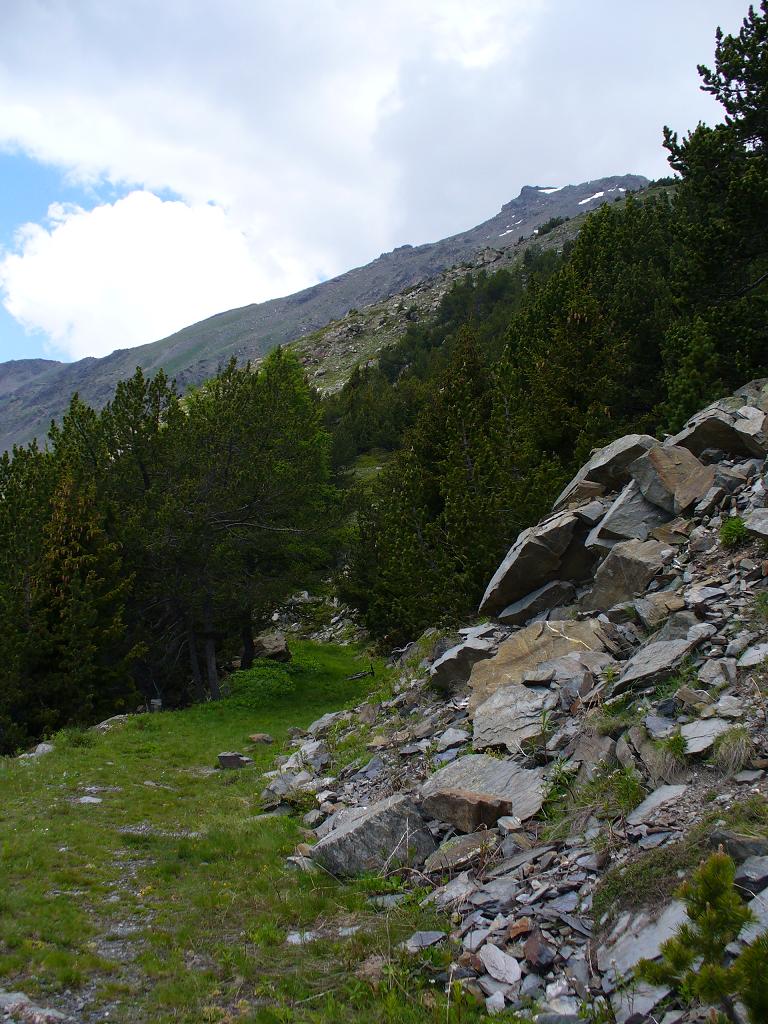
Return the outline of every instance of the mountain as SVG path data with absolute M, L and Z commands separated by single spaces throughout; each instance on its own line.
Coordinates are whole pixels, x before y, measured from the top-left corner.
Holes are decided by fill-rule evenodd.
M 303 338 L 353 310 L 374 303 L 436 277 L 448 269 L 475 259 L 479 253 L 489 249 L 506 252 L 553 218 L 572 218 L 649 184 L 643 176 L 629 175 L 608 177 L 565 187 L 527 186 L 494 217 L 467 231 L 436 242 L 417 246 L 405 245 L 383 254 L 370 263 L 291 295 L 227 311 L 185 328 L 167 338 L 135 348 L 118 350 L 101 359 L 91 357 L 72 363 L 43 360 L 22 360 L 0 363 L 0 451 L 45 435 L 51 420 L 62 416 L 74 391 L 97 408 L 109 400 L 118 380 L 130 376 L 138 365 L 150 373 L 162 368 L 185 388 L 209 377 L 232 355 L 242 360 L 259 358 L 275 346 Z

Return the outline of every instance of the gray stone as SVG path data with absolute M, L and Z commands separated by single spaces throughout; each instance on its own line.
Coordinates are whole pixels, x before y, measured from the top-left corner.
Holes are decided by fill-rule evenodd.
M 708 449 L 715 449 L 731 454 L 748 454 L 764 456 L 768 450 L 764 410 L 745 403 L 737 404 L 738 399 L 727 399 L 717 401 L 690 419 L 678 434 L 669 439 L 669 443 L 685 447 L 698 456 Z
M 692 755 L 706 752 L 712 748 L 717 738 L 731 727 L 730 723 L 721 719 L 713 718 L 695 721 L 681 727 L 681 734 L 686 741 L 687 753 Z
M 264 658 L 280 662 L 286 662 L 291 660 L 291 654 L 288 647 L 285 635 L 279 631 L 275 631 L 262 634 L 255 639 L 254 644 L 254 656 L 257 658 Z
M 400 945 L 407 952 L 413 954 L 442 942 L 446 937 L 446 933 L 442 931 L 417 931 Z
M 659 1002 L 667 996 L 670 990 L 668 987 L 650 985 L 644 982 L 639 982 L 612 994 L 611 1003 L 616 1024 L 625 1024 L 629 1020 L 650 1021 L 656 1019 L 648 1015 Z
M 544 791 L 541 769 L 527 770 L 512 761 L 507 761 L 481 754 L 475 754 L 462 757 L 440 769 L 427 780 L 421 789 L 422 807 L 427 814 L 452 824 L 461 832 L 473 832 L 482 825 L 493 826 L 499 817 L 512 814 L 524 821 L 538 813 L 543 803 Z
M 745 861 L 750 857 L 761 857 L 768 856 L 768 838 L 759 836 L 744 836 L 729 830 L 715 829 L 710 835 L 708 842 L 711 848 L 716 849 L 720 846 L 737 862 Z
M 570 578 L 559 571 L 565 560 L 566 554 L 577 530 L 581 532 L 586 529 L 576 515 L 570 512 L 560 512 L 521 533 L 490 581 L 480 604 L 480 613 L 494 615 L 552 580 Z
M 756 510 L 746 517 L 744 524 L 747 531 L 753 536 L 761 540 L 768 540 L 768 508 L 762 508 Z
M 478 951 L 478 956 L 486 970 L 491 977 L 503 983 L 513 985 L 521 980 L 521 970 L 518 961 L 504 952 L 496 946 L 488 943 Z
M 667 547 L 656 540 L 630 540 L 618 543 L 613 547 L 596 572 L 593 586 L 581 603 L 586 610 L 604 610 L 623 602 L 629 602 L 639 593 L 644 592 L 648 584 L 663 566 Z
M 34 759 L 53 752 L 54 748 L 52 744 L 45 742 L 41 742 L 31 751 L 21 754 L 18 759 L 27 760 Z
M 311 724 L 307 729 L 307 733 L 314 738 L 319 738 L 325 735 L 335 723 L 341 719 L 345 712 L 330 712 L 322 716 Z
M 560 580 L 556 580 L 548 583 L 510 605 L 498 614 L 498 619 L 503 623 L 509 625 L 523 624 L 542 612 L 561 606 L 570 604 L 575 598 L 575 589 L 572 583 Z
M 737 663 L 738 667 L 743 668 L 751 668 L 760 665 L 764 660 L 768 658 L 768 643 L 763 643 L 749 648 L 742 654 Z
M 467 742 L 470 738 L 469 734 L 466 730 L 453 728 L 449 728 L 438 738 L 436 746 L 439 752 L 443 752 L 453 747 L 460 746 Z
M 685 602 L 682 596 L 678 593 L 670 591 L 658 591 L 637 599 L 634 603 L 634 607 L 644 626 L 651 631 L 658 629 L 673 612 L 682 610 L 685 606 Z
M 613 693 L 620 694 L 630 688 L 649 685 L 656 677 L 672 671 L 691 651 L 695 644 L 687 640 L 653 641 L 640 648 L 627 663 L 626 667 L 614 686 Z
M 657 440 L 649 435 L 632 434 L 620 438 L 594 453 L 589 460 L 580 470 L 555 501 L 554 508 L 559 509 L 566 505 L 584 483 L 600 484 L 615 490 L 629 480 L 628 467 L 643 453 L 659 444 Z
M 626 976 L 638 961 L 643 958 L 654 959 L 659 956 L 660 945 L 674 934 L 687 917 L 684 903 L 677 901 L 673 901 L 667 905 L 661 914 L 654 920 L 649 910 L 635 915 L 625 913 L 620 916 L 607 939 L 597 950 L 597 960 L 599 969 L 605 973 L 613 966 L 618 976 Z
M 686 785 L 664 785 L 653 791 L 627 818 L 627 824 L 636 826 L 644 823 L 651 819 L 659 808 L 678 800 L 686 791 Z
M 556 706 L 558 702 L 557 694 L 549 689 L 513 684 L 496 690 L 474 713 L 473 747 L 478 750 L 503 745 L 512 753 L 518 752 L 525 741 L 538 738 L 544 734 L 543 712 Z
M 748 858 L 738 867 L 734 879 L 735 884 L 748 893 L 753 895 L 760 892 L 768 886 L 768 856 L 753 856 Z
M 741 942 L 751 943 L 762 934 L 768 931 L 768 893 L 764 892 L 754 897 L 747 905 L 754 916 L 754 920 L 750 923 L 745 924 L 738 937 Z
M 432 904 L 443 910 L 466 902 L 478 889 L 478 884 L 470 873 L 466 871 L 457 876 L 445 885 L 434 890 L 423 899 L 420 905 L 425 906 Z
M 491 657 L 495 649 L 493 641 L 489 639 L 471 638 L 451 648 L 434 663 L 430 671 L 430 680 L 433 686 L 442 690 L 447 690 L 465 683 L 469 678 L 472 668 L 478 661 Z
M 435 843 L 418 810 L 409 797 L 402 795 L 395 795 L 360 809 L 360 813 L 347 817 L 317 843 L 312 852 L 312 858 L 336 876 L 349 876 L 400 864 L 421 864 L 435 849 Z
M 672 614 L 656 633 L 654 639 L 658 641 L 681 640 L 686 640 L 692 627 L 696 626 L 699 621 L 695 613 L 689 610 L 683 610 Z
M 625 539 L 646 540 L 654 529 L 669 520 L 670 514 L 649 501 L 642 495 L 637 481 L 632 480 L 623 490 L 597 527 L 593 541 L 604 538 L 614 541 Z
M 684 512 L 701 499 L 714 484 L 714 467 L 706 467 L 686 448 L 666 445 L 649 451 L 634 462 L 629 470 L 638 484 L 641 492 L 648 501 L 674 515 Z
M 499 836 L 494 832 L 486 830 L 454 837 L 445 841 L 436 851 L 427 858 L 423 869 L 427 874 L 439 871 L 450 871 L 467 864 L 478 856 L 485 856 L 493 852 L 499 844 Z

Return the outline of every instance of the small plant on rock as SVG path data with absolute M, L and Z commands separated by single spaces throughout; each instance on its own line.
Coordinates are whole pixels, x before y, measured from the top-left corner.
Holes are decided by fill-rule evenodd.
M 719 537 L 721 545 L 727 549 L 734 549 L 744 545 L 749 539 L 749 534 L 746 528 L 744 520 L 740 517 L 736 516 L 725 520 L 721 526 L 719 532 Z
M 751 1024 L 765 1022 L 768 1003 L 768 974 L 765 970 L 765 959 L 768 954 L 768 936 L 763 935 L 741 953 L 733 962 L 729 962 L 727 948 L 736 938 L 744 925 L 753 919 L 752 913 L 742 901 L 734 884 L 735 863 L 721 850 L 708 858 L 679 890 L 678 895 L 686 905 L 688 921 L 681 925 L 676 935 L 661 945 L 662 961 L 641 960 L 635 968 L 636 976 L 651 984 L 672 986 L 685 1001 L 719 1006 L 729 1021 L 739 1021 L 735 1008 L 736 1001 L 741 1001 L 747 1009 Z

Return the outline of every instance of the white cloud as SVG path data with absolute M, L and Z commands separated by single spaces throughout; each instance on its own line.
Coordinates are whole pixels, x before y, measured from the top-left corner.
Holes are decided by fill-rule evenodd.
M 26 328 L 46 332 L 53 354 L 72 358 L 106 354 L 118 347 L 129 347 L 161 338 L 197 320 L 269 295 L 270 270 L 254 258 L 244 235 L 221 208 L 209 205 L 190 206 L 180 201 L 164 201 L 147 191 L 134 191 L 116 202 L 85 211 L 77 207 L 51 206 L 48 227 L 26 224 L 19 232 L 17 253 L 8 254 L 0 264 L 0 287 L 6 293 L 5 307 Z M 274 280 L 283 282 L 283 274 L 272 274 Z
M 525 184 L 577 181 L 620 172 L 666 173 L 660 138 L 664 121 L 684 130 L 715 109 L 711 99 L 700 92 L 694 65 L 711 58 L 716 21 L 732 32 L 743 16 L 744 0 L 648 0 L 642 17 L 605 0 L 473 0 L 388 0 L 383 5 L 352 0 L 281 0 L 280 4 L 237 0 L 124 0 L 116 4 L 98 0 L 8 1 L 0 4 L 0 143 L 63 169 L 75 181 L 179 195 L 184 207 L 145 201 L 141 214 L 147 231 L 128 262 L 119 251 L 130 231 L 120 202 L 90 214 L 67 212 L 63 222 L 24 231 L 21 248 L 4 262 L 5 303 L 17 317 L 46 331 L 56 344 L 81 353 L 94 343 L 126 345 L 162 324 L 194 321 L 209 300 L 231 305 L 291 291 L 360 264 L 399 244 L 440 238 L 490 216 Z M 154 262 L 153 241 L 179 231 L 178 254 L 195 250 L 206 263 L 229 268 L 230 285 L 186 287 L 183 274 L 173 281 L 169 265 L 164 299 L 142 268 Z M 59 288 L 49 268 L 64 250 L 71 289 Z M 101 263 L 122 267 L 120 282 L 97 272 Z M 101 246 L 101 261 L 87 251 L 88 235 Z M 81 299 L 77 281 L 90 279 L 89 300 Z M 224 255 L 202 256 L 209 244 L 222 245 Z

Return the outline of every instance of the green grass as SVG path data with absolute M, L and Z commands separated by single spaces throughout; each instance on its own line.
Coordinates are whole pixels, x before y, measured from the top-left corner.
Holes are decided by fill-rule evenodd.
M 346 680 L 361 665 L 356 649 L 294 643 L 293 689 L 261 707 L 239 707 L 236 697 L 214 704 L 137 718 L 104 735 L 70 730 L 55 737 L 55 752 L 34 762 L 0 761 L 0 987 L 21 990 L 66 1009 L 82 996 L 94 1021 L 108 1008 L 110 1020 L 158 1024 L 207 1021 L 296 1022 L 368 1020 L 374 1022 L 472 1021 L 481 1011 L 447 1007 L 415 958 L 405 960 L 395 944 L 418 927 L 448 927 L 434 912 L 421 910 L 413 897 L 386 913 L 374 911 L 367 898 L 375 889 L 391 890 L 396 879 L 367 879 L 344 885 L 322 873 L 302 874 L 286 866 L 285 858 L 305 836 L 296 818 L 260 816 L 260 771 L 269 767 L 290 726 L 305 726 L 324 712 L 361 701 L 372 687 L 387 687 L 380 662 L 375 680 Z M 248 733 L 271 732 L 278 744 L 251 750 L 257 768 L 234 772 L 210 771 L 220 750 L 246 748 Z M 371 954 L 385 957 L 386 970 L 378 990 L 354 977 L 357 966 Z M 322 938 L 305 946 L 285 945 L 286 934 L 307 929 L 319 930 Z M 100 805 L 75 804 L 88 787 L 99 787 Z M 434 971 L 448 965 L 449 949 L 430 954 Z M 356 934 L 340 939 L 338 928 L 359 924 Z

